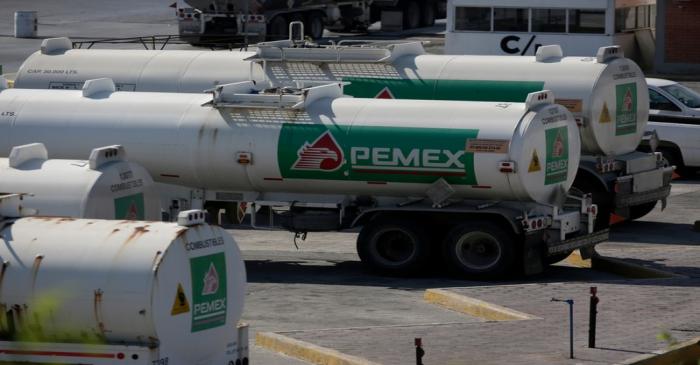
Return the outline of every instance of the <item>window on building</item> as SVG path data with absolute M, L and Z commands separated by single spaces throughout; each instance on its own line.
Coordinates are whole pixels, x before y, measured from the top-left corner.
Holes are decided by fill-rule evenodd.
M 519 32 L 528 32 L 528 9 L 520 8 L 494 8 L 493 16 L 494 22 L 494 31 Z
M 605 10 L 573 9 L 569 9 L 569 33 L 576 33 L 605 34 Z
M 491 31 L 491 7 L 455 7 L 455 12 L 454 31 Z
M 566 13 L 565 9 L 532 9 L 531 24 L 532 32 L 543 32 L 566 33 Z

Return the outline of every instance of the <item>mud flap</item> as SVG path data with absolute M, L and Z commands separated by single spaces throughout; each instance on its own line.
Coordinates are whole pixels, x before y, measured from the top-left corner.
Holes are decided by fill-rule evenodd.
M 525 275 L 533 275 L 541 273 L 544 271 L 544 263 L 543 259 L 546 254 L 543 243 L 542 235 L 538 234 L 528 235 L 525 238 L 523 248 L 523 271 Z
M 587 260 L 590 259 L 597 254 L 594 246 L 588 246 L 586 247 L 582 247 L 579 249 L 580 255 L 583 260 Z

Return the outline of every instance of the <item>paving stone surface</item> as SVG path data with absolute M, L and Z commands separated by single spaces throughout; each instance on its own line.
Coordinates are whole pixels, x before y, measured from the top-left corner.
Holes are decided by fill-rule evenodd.
M 663 349 L 668 344 L 656 337 L 663 333 L 678 341 L 700 337 L 700 240 L 697 233 L 690 230 L 690 224 L 700 217 L 696 202 L 700 202 L 700 186 L 691 181 L 676 184 L 666 212 L 658 208 L 639 222 L 628 223 L 614 227 L 610 242 L 598 246 L 603 255 L 688 276 L 680 279 L 630 280 L 615 275 L 558 264 L 540 276 L 517 282 L 476 282 L 450 279 L 438 273 L 419 278 L 382 278 L 364 271 L 354 251 L 355 233 L 333 233 L 313 234 L 295 250 L 288 232 L 231 231 L 241 246 L 247 261 L 250 283 L 246 314 L 255 330 L 278 331 L 288 336 L 384 364 L 414 364 L 413 338 L 422 337 L 427 354 L 425 364 L 609 364 Z M 425 303 L 421 297 L 427 288 L 445 288 L 456 293 L 487 301 L 538 316 L 538 320 L 505 322 L 488 322 Z M 597 286 L 600 298 L 597 349 L 587 349 L 589 286 Z M 563 303 L 550 301 L 552 297 L 574 299 L 575 359 L 568 359 L 568 307 Z
M 659 203 L 653 212 L 637 221 L 624 223 L 613 229 L 610 241 L 597 246 L 597 251 L 603 255 L 624 259 L 628 262 L 657 269 L 668 271 L 693 278 L 700 278 L 700 232 L 693 230 L 693 225 L 696 220 L 700 220 L 700 193 L 698 189 L 700 181 L 696 180 L 678 182 L 673 188 L 666 210 L 662 211 Z
M 665 347 L 666 343 L 656 338 L 665 331 L 679 342 L 700 336 L 700 303 L 700 290 L 696 281 L 668 279 L 652 281 L 625 281 L 618 283 L 596 283 L 601 301 L 599 305 L 597 349 L 587 349 L 588 333 L 589 283 L 554 283 L 505 286 L 500 285 L 468 288 L 450 288 L 452 292 L 498 304 L 541 317 L 539 320 L 438 325 L 434 326 L 407 326 L 399 328 L 376 328 L 341 330 L 293 332 L 288 334 L 292 337 L 386 364 L 408 364 L 413 358 L 412 347 L 413 337 L 422 337 L 427 353 L 425 362 L 431 364 L 470 364 L 535 363 L 616 363 L 639 354 L 653 352 Z M 550 301 L 552 297 L 574 300 L 574 360 L 568 360 L 568 304 Z

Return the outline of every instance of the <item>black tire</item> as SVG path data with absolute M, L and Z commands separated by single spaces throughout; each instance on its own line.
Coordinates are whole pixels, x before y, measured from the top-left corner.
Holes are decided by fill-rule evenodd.
M 223 223 L 236 225 L 241 224 L 238 220 L 237 212 L 238 208 L 238 204 L 235 202 L 228 202 L 226 203 L 222 203 L 221 206 L 225 211 L 223 215 L 224 219 Z
M 268 39 L 274 40 L 287 39 L 289 35 L 289 24 L 288 19 L 282 15 L 278 15 L 271 19 L 268 25 Z
M 430 261 L 430 239 L 426 229 L 420 223 L 410 220 L 386 219 L 379 219 L 368 224 L 363 227 L 357 239 L 357 252 L 362 262 L 375 270 L 392 275 L 409 275 L 418 273 L 425 269 Z
M 305 23 L 305 32 L 307 36 L 315 40 L 322 38 L 325 26 L 323 14 L 318 12 L 311 12 L 306 18 Z
M 207 217 L 206 221 L 211 225 L 220 225 L 219 218 L 219 213 L 221 208 L 222 208 L 220 204 L 217 202 L 207 202 L 204 207 L 207 213 Z
M 421 14 L 421 21 L 420 23 L 422 27 L 429 27 L 435 24 L 436 17 L 436 13 L 435 4 L 429 1 L 426 1 L 422 9 Z
M 403 21 L 404 29 L 411 29 L 418 28 L 421 23 L 421 8 L 417 0 L 406 0 L 404 4 L 403 15 Z
M 638 205 L 629 207 L 629 215 L 630 213 L 629 219 L 632 220 L 638 219 L 646 215 L 652 211 L 655 207 L 657 203 L 656 201 L 651 202 Z
M 451 272 L 461 277 L 466 276 L 472 278 L 496 278 L 503 277 L 516 271 L 517 253 L 514 238 L 501 227 L 490 222 L 485 221 L 481 222 L 471 222 L 458 225 L 449 232 L 444 241 L 442 247 L 443 258 Z
M 598 206 L 598 212 L 594 226 L 594 230 L 599 231 L 610 227 L 610 219 L 613 207 L 612 196 L 605 188 L 602 183 L 585 174 L 577 176 L 572 186 L 583 193 L 592 193 L 592 202 Z

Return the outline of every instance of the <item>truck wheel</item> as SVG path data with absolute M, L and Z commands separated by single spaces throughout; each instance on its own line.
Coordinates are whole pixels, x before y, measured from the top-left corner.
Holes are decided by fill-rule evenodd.
M 435 6 L 432 2 L 426 1 L 424 5 L 421 10 L 421 19 L 420 23 L 422 27 L 429 27 L 435 25 L 436 15 L 436 11 Z
M 419 28 L 421 21 L 421 9 L 417 1 L 413 0 L 407 0 L 404 7 L 403 12 L 403 19 L 404 29 L 410 29 Z
M 324 22 L 323 15 L 318 12 L 311 12 L 307 17 L 305 23 L 305 29 L 306 35 L 310 37 L 315 40 L 323 37 L 324 27 Z
M 449 269 L 457 275 L 481 278 L 488 278 L 501 277 L 511 272 L 514 268 L 516 253 L 513 238 L 500 227 L 490 222 L 471 222 L 456 226 L 448 234 L 443 243 L 443 257 Z
M 655 200 L 654 202 L 650 202 L 634 206 L 629 207 L 630 216 L 629 219 L 634 220 L 642 217 L 646 215 L 652 211 L 655 207 L 657 203 Z
M 271 19 L 268 25 L 268 38 L 274 40 L 287 39 L 289 34 L 289 23 L 286 17 L 282 15 L 278 15 Z
M 414 221 L 387 219 L 370 223 L 362 228 L 357 240 L 357 250 L 361 261 L 373 269 L 389 274 L 396 275 L 414 274 L 425 268 L 430 259 L 429 246 L 430 241 L 425 229 L 421 225 Z

